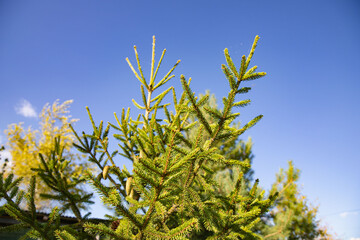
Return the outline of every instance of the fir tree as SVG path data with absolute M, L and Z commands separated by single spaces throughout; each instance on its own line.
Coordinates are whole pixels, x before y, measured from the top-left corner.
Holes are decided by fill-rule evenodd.
M 272 186 L 270 193 L 279 192 L 279 197 L 276 201 L 272 210 L 264 219 L 265 227 L 264 225 L 263 233 L 264 239 L 287 239 L 291 240 L 302 239 L 330 239 L 332 238 L 320 224 L 317 218 L 317 207 L 310 205 L 305 196 L 301 194 L 297 183 L 300 176 L 300 170 L 295 168 L 291 160 L 287 170 L 281 169 L 280 170 L 276 177 L 276 181 Z
M 263 117 L 260 115 L 241 127 L 235 128 L 232 123 L 240 113 L 232 113 L 233 108 L 247 105 L 251 100 L 236 101 L 236 96 L 250 91 L 249 87 L 241 87 L 239 83 L 263 77 L 266 73 L 256 71 L 257 67 L 248 68 L 258 40 L 257 36 L 248 56 L 243 56 L 240 67 L 236 68 L 226 48 L 225 53 L 227 65 L 221 65 L 230 87 L 229 95 L 223 98 L 223 109 L 202 108 L 209 96 L 197 98 L 190 88 L 191 79 L 187 80 L 182 74 L 180 78 L 184 91 L 178 99 L 173 86 L 153 97 L 154 91 L 174 77 L 172 73 L 180 61 L 178 61 L 160 81 L 156 81 L 156 76 L 165 53 L 165 49 L 155 67 L 155 38 L 153 45 L 150 79 L 146 82 L 136 48 L 134 48 L 138 68 L 137 72 L 127 58 L 128 64 L 141 84 L 142 104 L 134 100 L 134 105 L 145 112 L 134 119 L 130 117 L 130 109 L 122 111 L 120 118 L 115 114 L 116 124 L 108 123 L 105 127 L 102 121 L 97 126 L 88 110 L 94 133 L 77 136 L 80 144 L 76 145 L 79 150 L 90 155 L 90 160 L 99 166 L 103 173 L 97 176 L 89 173 L 85 176 L 101 196 L 104 203 L 113 207 L 122 218 L 112 218 L 113 223 L 110 227 L 103 224 L 85 224 L 85 230 L 91 233 L 104 234 L 120 239 L 216 239 L 220 238 L 237 239 L 255 239 L 260 237 L 253 232 L 253 228 L 260 220 L 260 216 L 267 212 L 275 198 L 276 194 L 264 198 L 264 192 L 257 194 L 258 179 L 252 186 L 248 194 L 242 195 L 240 190 L 243 177 L 241 173 L 233 190 L 226 196 L 217 193 L 214 171 L 208 166 L 219 164 L 238 165 L 248 169 L 249 162 L 226 158 L 219 150 L 219 143 L 229 139 L 235 139 L 259 121 Z M 133 164 L 132 172 L 115 164 L 117 152 L 108 152 L 110 127 L 118 132 L 113 135 L 120 141 L 119 145 L 122 150 L 121 155 L 129 159 Z M 161 102 L 168 93 L 172 93 L 174 110 L 169 112 L 169 104 Z M 189 136 L 185 133 L 198 125 L 196 135 Z M 161 109 L 167 118 L 163 120 L 157 117 Z M 213 116 L 213 123 L 207 120 L 205 113 Z M 195 116 L 196 121 L 191 121 L 190 115 Z
M 227 50 L 224 51 L 227 64 L 221 66 L 230 87 L 228 95 L 223 98 L 223 105 L 221 109 L 207 105 L 209 94 L 197 97 L 190 87 L 191 78 L 180 77 L 183 89 L 182 95 L 177 96 L 174 88 L 170 87 L 161 92 L 157 90 L 174 77 L 173 72 L 180 60 L 158 81 L 156 77 L 165 53 L 164 49 L 158 63 L 155 65 L 155 37 L 153 42 L 150 78 L 145 79 L 136 47 L 134 47 L 138 71 L 127 58 L 128 64 L 141 84 L 142 103 L 133 100 L 135 106 L 144 111 L 135 118 L 130 117 L 130 109 L 123 109 L 120 116 L 115 114 L 116 123 L 95 123 L 88 107 L 87 109 L 93 129 L 92 133 L 75 134 L 78 141 L 74 146 L 81 152 L 88 155 L 89 161 L 99 168 L 100 174 L 89 171 L 70 180 L 64 176 L 64 170 L 70 164 L 64 157 L 60 138 L 56 137 L 51 151 L 47 154 L 39 154 L 40 165 L 32 169 L 54 193 L 41 196 L 61 202 L 61 206 L 53 209 L 47 222 L 42 224 L 35 220 L 36 206 L 34 201 L 36 177 L 32 177 L 27 191 L 18 188 L 21 178 L 15 178 L 13 174 L 6 176 L 0 174 L 0 197 L 8 201 L 2 208 L 21 223 L 1 231 L 30 227 L 29 236 L 45 239 L 94 239 L 97 234 L 107 239 L 261 239 L 261 233 L 255 228 L 260 224 L 262 216 L 269 212 L 278 194 L 274 190 L 268 195 L 258 187 L 259 180 L 252 182 L 251 161 L 251 142 L 244 143 L 238 140 L 241 135 L 261 119 L 262 114 L 243 125 L 237 125 L 233 122 L 239 115 L 235 109 L 247 105 L 251 100 L 237 100 L 237 97 L 248 92 L 251 88 L 242 86 L 244 82 L 264 77 L 265 72 L 256 72 L 257 66 L 249 67 L 253 55 L 259 38 L 257 36 L 248 56 L 243 56 L 240 66 L 236 67 Z M 106 205 L 114 209 L 116 214 L 108 217 L 110 221 L 94 222 L 79 210 L 91 202 L 91 195 L 80 194 L 76 190 L 83 181 L 90 183 Z M 58 217 L 66 210 L 72 211 L 79 224 L 60 226 Z M 233 188 L 225 191 L 219 183 L 219 175 L 227 171 L 234 180 Z M 119 165 L 119 154 L 131 161 L 133 165 L 132 172 Z M 109 146 L 112 140 L 109 136 L 110 128 L 121 150 L 111 152 Z M 165 96 L 171 94 L 173 98 L 173 105 L 163 102 Z M 29 211 L 25 211 L 21 206 L 22 201 L 26 201 Z M 162 112 L 166 119 L 159 118 Z

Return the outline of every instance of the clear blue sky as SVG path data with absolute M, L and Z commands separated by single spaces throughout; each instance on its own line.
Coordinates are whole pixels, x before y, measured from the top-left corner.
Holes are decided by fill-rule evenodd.
M 134 78 L 125 61 L 126 56 L 133 60 L 133 44 L 137 45 L 145 67 L 150 65 L 152 34 L 157 36 L 157 57 L 163 48 L 167 48 L 167 67 L 181 59 L 173 84 L 178 87 L 180 74 L 193 78 L 192 85 L 196 92 L 201 93 L 208 89 L 219 97 L 225 96 L 228 86 L 219 66 L 224 62 L 223 51 L 226 46 L 234 59 L 240 59 L 242 54 L 247 54 L 256 34 L 261 37 L 253 62 L 269 74 L 265 78 L 252 82 L 251 105 L 243 110 L 241 120 L 246 121 L 259 114 L 264 114 L 263 120 L 245 135 L 253 138 L 255 155 L 254 164 L 255 174 L 266 189 L 271 185 L 279 168 L 287 166 L 287 161 L 292 159 L 297 167 L 302 170 L 301 181 L 303 191 L 313 203 L 320 204 L 320 218 L 331 226 L 341 239 L 360 238 L 360 163 L 359 159 L 360 113 L 360 78 L 357 71 L 360 67 L 360 2 L 355 0 L 297 1 L 90 1 L 12 1 L 1 0 L 0 5 L 0 122 L 1 140 L 5 143 L 3 131 L 9 123 L 22 122 L 36 127 L 37 119 L 17 114 L 16 107 L 25 100 L 39 112 L 44 104 L 56 100 L 75 99 L 71 109 L 73 117 L 81 119 L 76 126 L 77 130 L 91 129 L 84 106 L 90 107 L 96 119 L 114 122 L 113 111 L 120 112 L 121 108 L 132 106 L 131 98 L 139 99 L 139 83 Z M 94 210 L 95 215 L 101 216 L 101 212 Z

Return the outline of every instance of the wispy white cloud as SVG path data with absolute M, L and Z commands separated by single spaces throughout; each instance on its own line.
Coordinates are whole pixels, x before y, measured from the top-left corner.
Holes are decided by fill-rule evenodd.
M 359 213 L 359 211 L 347 211 L 340 213 L 340 217 L 345 218 L 349 216 L 358 215 Z M 355 240 L 360 240 L 360 238 L 359 238 Z
M 360 240 L 360 237 L 351 237 L 350 240 Z
M 24 100 L 21 101 L 18 106 L 15 107 L 15 109 L 16 113 L 25 117 L 37 117 L 37 114 L 34 108 L 29 101 L 28 101 L 24 99 Z

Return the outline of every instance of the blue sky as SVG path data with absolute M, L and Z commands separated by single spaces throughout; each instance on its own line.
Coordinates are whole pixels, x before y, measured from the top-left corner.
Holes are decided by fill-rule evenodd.
M 247 121 L 258 114 L 264 114 L 264 119 L 243 137 L 253 137 L 255 158 L 253 168 L 263 187 L 268 188 L 275 179 L 275 173 L 291 159 L 302 172 L 301 181 L 303 191 L 314 204 L 320 204 L 319 217 L 337 233 L 340 239 L 360 238 L 360 166 L 358 150 L 360 130 L 359 124 L 360 120 L 360 78 L 357 72 L 360 66 L 360 2 L 351 0 L 339 1 L 168 1 L 20 1 L 0 1 L 0 120 L 1 142 L 5 143 L 3 132 L 11 122 L 24 122 L 28 125 L 36 126 L 38 120 L 32 116 L 39 112 L 46 102 L 74 100 L 71 110 L 73 117 L 81 119 L 76 125 L 77 130 L 89 130 L 90 126 L 84 106 L 89 106 L 96 119 L 114 122 L 113 112 L 120 112 L 122 108 L 132 106 L 131 98 L 139 99 L 139 84 L 125 62 L 126 56 L 134 61 L 133 45 L 137 45 L 145 68 L 150 65 L 152 35 L 157 35 L 157 57 L 165 47 L 168 51 L 165 58 L 164 71 L 178 60 L 182 60 L 172 84 L 178 88 L 180 73 L 193 78 L 192 87 L 198 93 L 203 93 L 207 88 L 219 98 L 227 94 L 228 86 L 219 66 L 224 62 L 223 51 L 227 46 L 233 59 L 239 59 L 248 52 L 256 34 L 261 37 L 252 63 L 258 65 L 260 71 L 265 71 L 269 74 L 260 80 L 252 82 L 253 89 L 249 96 L 253 103 L 242 111 L 241 121 Z M 95 210 L 94 214 L 100 216 L 101 212 Z

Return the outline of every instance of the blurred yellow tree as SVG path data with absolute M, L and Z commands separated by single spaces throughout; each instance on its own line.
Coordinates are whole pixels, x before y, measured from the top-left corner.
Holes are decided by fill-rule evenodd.
M 27 185 L 34 174 L 31 168 L 37 168 L 40 164 L 39 154 L 47 155 L 51 154 L 53 147 L 55 137 L 61 136 L 60 145 L 64 150 L 64 158 L 72 163 L 69 166 L 65 171 L 65 175 L 69 180 L 73 177 L 77 177 L 83 172 L 84 168 L 89 167 L 88 163 L 78 164 L 83 157 L 76 151 L 72 151 L 73 146 L 72 144 L 75 139 L 72 131 L 69 125 L 77 121 L 77 119 L 72 119 L 69 113 L 69 107 L 73 101 L 69 100 L 60 104 L 58 99 L 52 105 L 46 104 L 43 108 L 39 116 L 39 130 L 34 130 L 30 127 L 26 129 L 23 127 L 23 123 L 10 124 L 5 132 L 7 136 L 8 144 L 7 150 L 11 152 L 12 159 L 5 172 L 11 172 L 20 177 L 24 178 L 23 184 Z M 50 193 L 53 191 L 40 181 L 38 181 L 36 199 L 37 206 L 42 210 L 51 207 L 50 202 L 43 199 L 40 202 L 40 193 Z

